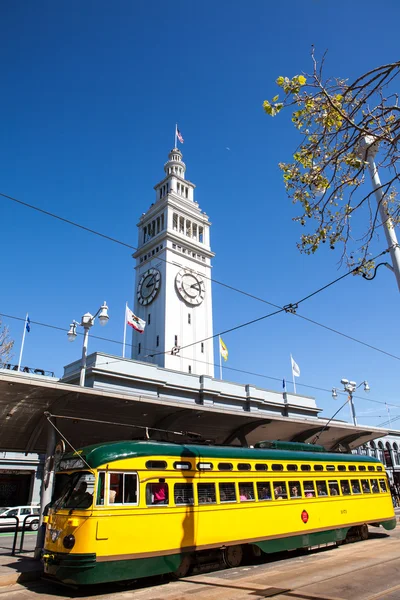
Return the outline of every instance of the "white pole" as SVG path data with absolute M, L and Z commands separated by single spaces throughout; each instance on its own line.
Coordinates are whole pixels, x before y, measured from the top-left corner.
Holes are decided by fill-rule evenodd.
M 365 136 L 360 145 L 362 159 L 367 161 L 372 182 L 373 189 L 375 193 L 376 198 L 380 215 L 392 261 L 393 272 L 394 272 L 399 290 L 400 290 L 400 248 L 398 243 L 394 225 L 385 207 L 385 203 L 384 194 L 376 165 L 374 159 L 378 150 L 378 146 L 373 136 Z
M 296 394 L 295 378 L 294 373 L 293 366 L 293 362 L 292 355 L 290 355 L 291 363 L 292 375 L 292 379 L 293 383 L 294 393 Z
M 174 148 L 177 148 L 177 133 L 178 127 L 177 129 L 177 124 L 176 122 L 175 135 L 175 143 Z
M 127 316 L 127 312 L 128 302 L 126 302 L 125 312 L 124 317 L 124 325 L 123 344 L 123 350 L 122 357 L 125 358 L 125 354 L 126 336 L 126 332 Z
M 221 348 L 221 339 L 219 335 L 219 354 L 220 372 L 220 378 L 222 381 L 222 365 Z
M 84 326 L 84 335 L 82 353 L 81 367 L 80 376 L 80 386 L 84 386 L 85 384 L 86 365 L 87 351 L 88 343 L 89 327 Z
M 22 359 L 22 357 L 24 346 L 26 331 L 26 326 L 28 317 L 28 313 L 27 312 L 26 317 L 24 323 L 23 334 L 20 352 L 18 366 L 18 373 L 20 370 Z

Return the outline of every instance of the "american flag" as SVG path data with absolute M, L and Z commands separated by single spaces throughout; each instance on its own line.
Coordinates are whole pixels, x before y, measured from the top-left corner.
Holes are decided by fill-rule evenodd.
M 176 135 L 178 139 L 182 144 L 184 143 L 184 139 L 181 133 L 177 127 L 176 128 Z

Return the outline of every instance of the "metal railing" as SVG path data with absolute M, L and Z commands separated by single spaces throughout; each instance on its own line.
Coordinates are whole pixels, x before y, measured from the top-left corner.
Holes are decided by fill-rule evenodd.
M 20 372 L 27 373 L 35 375 L 40 375 L 44 376 L 53 377 L 55 376 L 54 372 L 36 368 L 35 369 L 30 367 L 25 366 L 23 367 L 21 366 L 19 370 Z M 1 366 L 0 364 L 1 368 L 14 371 L 18 371 L 18 365 L 10 364 L 11 363 L 6 363 L 2 365 Z
M 11 554 L 13 556 L 15 556 L 20 520 L 17 516 L 12 515 L 10 516 L 0 516 L 0 519 L 15 519 L 15 527 L 13 543 Z M 25 532 L 27 528 L 27 520 L 30 519 L 32 523 L 36 516 L 39 522 L 39 515 L 34 515 L 30 514 L 25 516 L 22 523 L 21 539 L 18 553 L 23 553 L 23 547 Z M 10 530 L 12 527 L 10 525 Z

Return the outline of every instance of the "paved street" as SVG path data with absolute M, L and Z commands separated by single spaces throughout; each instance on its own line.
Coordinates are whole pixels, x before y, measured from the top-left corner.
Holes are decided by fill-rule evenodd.
M 372 528 L 369 541 L 319 550 L 304 554 L 274 556 L 267 563 L 244 566 L 238 569 L 221 570 L 192 576 L 180 581 L 171 581 L 160 578 L 123 585 L 112 585 L 93 587 L 77 591 L 43 582 L 12 586 L 0 589 L 0 598 L 12 600 L 58 600 L 70 598 L 112 600 L 253 600 L 272 597 L 279 600 L 400 600 L 400 583 L 398 575 L 400 568 L 400 528 L 388 534 Z

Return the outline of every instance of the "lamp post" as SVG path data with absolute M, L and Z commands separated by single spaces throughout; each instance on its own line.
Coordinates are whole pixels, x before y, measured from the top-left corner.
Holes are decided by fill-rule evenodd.
M 373 136 L 367 135 L 362 139 L 358 153 L 360 157 L 367 162 L 378 206 L 380 217 L 385 233 L 392 262 L 392 267 L 388 265 L 394 273 L 400 291 L 400 247 L 398 243 L 394 225 L 386 209 L 384 195 L 376 164 L 374 160 L 378 150 L 378 144 Z
M 85 313 L 82 318 L 80 323 L 74 320 L 71 324 L 68 333 L 68 341 L 73 342 L 77 336 L 76 328 L 80 326 L 84 328 L 84 333 L 82 353 L 80 376 L 80 380 L 79 385 L 83 387 L 85 383 L 86 363 L 88 342 L 89 330 L 93 326 L 95 318 L 98 316 L 99 320 L 101 326 L 105 326 L 109 319 L 108 312 L 108 307 L 105 300 L 103 304 L 98 310 L 95 315 L 89 313 Z
M 364 391 L 367 392 L 371 389 L 370 388 L 367 381 L 364 381 L 358 385 L 355 381 L 350 381 L 346 379 L 341 379 L 341 383 L 344 387 L 344 391 L 347 392 L 349 401 L 350 403 L 353 422 L 354 425 L 357 426 L 357 422 L 354 404 L 353 401 L 353 395 L 356 390 L 362 385 L 364 385 Z M 335 400 L 337 397 L 337 392 L 336 388 L 332 388 L 332 396 Z

